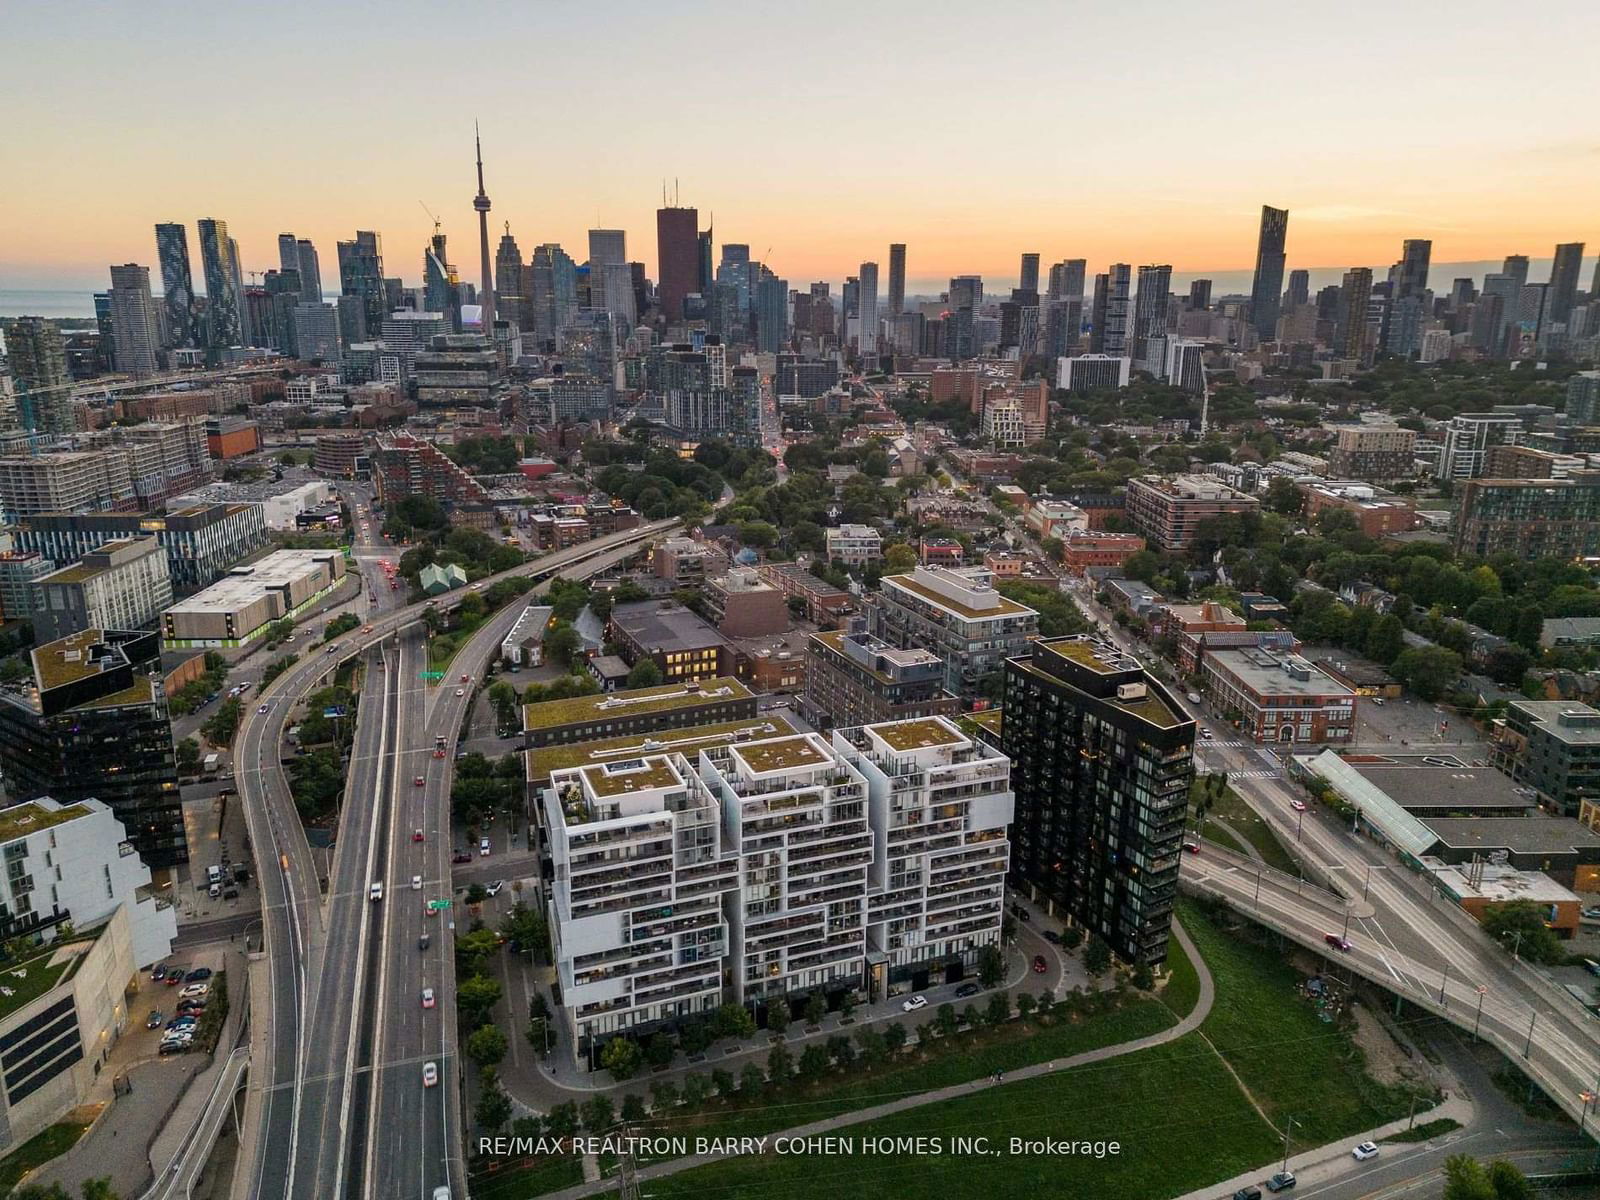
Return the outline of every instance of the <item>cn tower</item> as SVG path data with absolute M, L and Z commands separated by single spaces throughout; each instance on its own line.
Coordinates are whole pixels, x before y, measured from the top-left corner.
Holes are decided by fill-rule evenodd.
M 475 122 L 475 139 L 477 166 L 478 191 L 472 205 L 478 213 L 480 228 L 481 284 L 479 299 L 482 316 L 482 330 L 493 343 L 495 311 L 492 264 L 487 220 L 491 204 L 484 187 L 481 139 Z

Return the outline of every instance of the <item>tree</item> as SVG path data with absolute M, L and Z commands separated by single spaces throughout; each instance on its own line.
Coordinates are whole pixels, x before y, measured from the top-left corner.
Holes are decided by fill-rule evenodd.
M 786 1031 L 791 1021 L 789 1006 L 787 1000 L 779 999 L 774 1001 L 769 1005 L 766 1016 L 766 1027 L 773 1036 L 782 1037 Z
M 579 1115 L 576 1102 L 567 1101 L 553 1107 L 545 1116 L 545 1133 L 556 1138 L 571 1138 L 579 1129 Z
M 749 1037 L 755 1032 L 755 1023 L 749 1012 L 740 1004 L 731 1002 L 719 1007 L 712 1016 L 712 1031 L 717 1038 L 728 1037 Z
M 82 1200 L 119 1200 L 117 1193 L 113 1190 L 109 1176 L 84 1180 L 81 1185 L 81 1194 Z
M 1092 977 L 1097 977 L 1110 967 L 1111 961 L 1111 951 L 1106 942 L 1097 936 L 1090 935 L 1083 956 L 1084 967 Z
M 457 989 L 457 1004 L 459 1020 L 464 1027 L 474 1029 L 486 1023 L 492 1010 L 501 998 L 502 988 L 498 980 L 488 976 L 473 976 L 462 979 Z
M 677 1104 L 679 1097 L 679 1090 L 676 1084 L 670 1079 L 659 1079 L 651 1083 L 650 1088 L 653 1108 L 659 1113 L 663 1113 L 669 1110 Z
M 488 1067 L 481 1073 L 479 1099 L 474 1111 L 475 1120 L 481 1128 L 491 1131 L 500 1129 L 511 1117 L 513 1110 L 511 1099 L 501 1086 L 493 1069 Z
M 991 994 L 984 1015 L 984 1019 L 987 1024 L 997 1026 L 1009 1019 L 1011 1007 L 1009 994 L 1003 991 L 998 991 Z
M 192 773 L 198 768 L 201 758 L 199 742 L 192 737 L 187 737 L 176 743 L 175 749 L 177 767 L 180 773 Z
M 1469 1155 L 1457 1154 L 1449 1157 L 1445 1164 L 1446 1185 L 1441 1200 L 1496 1200 L 1494 1189 L 1480 1163 Z
M 659 686 L 662 682 L 662 673 L 654 659 L 647 657 L 640 659 L 631 669 L 626 680 L 626 688 L 631 689 L 645 688 Z
M 604 1095 L 595 1095 L 581 1105 L 581 1112 L 584 1129 L 591 1135 L 597 1135 L 603 1133 L 615 1124 L 615 1110 L 611 1099 Z
M 545 660 L 548 664 L 566 666 L 579 652 L 583 642 L 575 627 L 568 623 L 558 621 L 553 627 L 545 633 L 543 640 L 543 650 Z
M 1421 699 L 1431 701 L 1437 698 L 1453 685 L 1461 674 L 1462 658 L 1457 652 L 1439 646 L 1431 645 L 1422 647 L 1411 647 L 1401 652 L 1391 665 L 1391 672 Z
M 820 990 L 814 990 L 808 996 L 804 1012 L 805 1022 L 810 1025 L 819 1025 L 826 1015 L 827 1009 L 826 999 Z
M 760 1091 L 765 1085 L 767 1081 L 766 1074 L 759 1065 L 753 1062 L 748 1062 L 740 1073 L 740 1089 L 747 1096 L 751 1096 Z
M 646 1046 L 645 1056 L 652 1068 L 665 1067 L 671 1063 L 676 1049 L 674 1040 L 670 1032 L 660 1031 L 651 1036 Z
M 793 1055 L 781 1044 L 772 1047 L 767 1059 L 767 1073 L 771 1083 L 776 1087 L 788 1081 L 794 1070 Z
M 1510 1162 L 1502 1159 L 1491 1163 L 1488 1169 L 1488 1177 L 1493 1189 L 1496 1200 L 1533 1200 L 1534 1190 L 1524 1173 Z
M 908 1036 L 906 1029 L 900 1022 L 890 1022 L 882 1031 L 885 1048 L 891 1054 L 897 1052 L 905 1046 Z
M 712 1084 L 718 1096 L 725 1098 L 732 1095 L 736 1088 L 736 1082 L 732 1074 L 724 1069 L 719 1068 L 712 1071 Z
M 1553 965 L 1565 961 L 1566 955 L 1562 942 L 1545 923 L 1542 908 L 1533 901 L 1524 900 L 1488 906 L 1479 921 L 1486 934 L 1500 944 L 1506 951 L 1533 962 Z
M 850 1020 L 856 1003 L 856 997 L 853 989 L 847 989 L 840 996 L 838 1010 L 842 1020 Z
M 684 1024 L 679 1032 L 679 1044 L 684 1053 L 691 1056 L 702 1052 L 712 1044 L 716 1036 L 709 1023 L 703 1020 L 692 1020 Z
M 911 572 L 917 564 L 917 553 L 912 547 L 903 543 L 894 543 L 884 549 L 885 574 L 903 574 Z
M 1129 557 L 1123 564 L 1122 571 L 1126 577 L 1149 583 L 1160 571 L 1160 558 L 1152 551 L 1147 549 L 1138 551 Z
M 1034 997 L 1030 993 L 1023 992 L 1018 995 L 1016 1004 L 1019 1016 L 1025 1021 L 1034 1011 L 1036 1004 Z
M 861 1060 L 868 1066 L 881 1062 L 887 1053 L 887 1047 L 882 1033 L 868 1025 L 862 1027 L 855 1032 L 854 1038 L 860 1052 Z
M 798 1071 L 801 1078 L 808 1081 L 819 1078 L 828 1071 L 829 1057 L 825 1047 L 814 1042 L 805 1046 L 800 1055 L 798 1066 Z
M 685 1106 L 691 1109 L 698 1108 L 709 1098 L 711 1087 L 709 1079 L 702 1073 L 690 1073 L 684 1078 L 682 1086 L 682 1099 Z
M 942 1003 L 936 1011 L 934 1026 L 941 1036 L 949 1036 L 955 1033 L 959 1027 L 959 1021 L 954 1006 L 949 1003 Z
M 643 1056 L 637 1044 L 630 1037 L 618 1036 L 607 1042 L 600 1055 L 600 1066 L 610 1072 L 615 1080 L 624 1081 L 636 1075 L 643 1061 Z
M 1363 650 L 1368 657 L 1383 665 L 1391 664 L 1404 648 L 1404 627 L 1400 618 L 1392 612 L 1380 617 L 1368 632 Z
M 997 946 L 987 945 L 980 950 L 977 964 L 980 982 L 984 988 L 997 986 L 1003 977 L 1005 967 L 1004 958 Z
M 495 1025 L 485 1024 L 476 1029 L 468 1038 L 466 1044 L 466 1055 L 481 1067 L 495 1067 L 505 1058 L 508 1048 L 508 1041 L 505 1034 Z
M 643 1096 L 638 1093 L 630 1093 L 624 1097 L 620 1110 L 620 1116 L 623 1124 L 636 1124 L 643 1121 L 646 1117 L 646 1107 Z

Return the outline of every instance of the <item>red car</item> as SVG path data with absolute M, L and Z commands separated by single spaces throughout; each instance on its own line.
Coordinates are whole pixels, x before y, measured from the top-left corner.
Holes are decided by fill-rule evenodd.
M 1351 944 L 1347 938 L 1339 934 L 1327 933 L 1324 938 L 1325 942 L 1329 945 L 1344 952 L 1349 952 L 1351 949 Z
M 416 828 L 413 833 L 412 838 L 413 843 L 420 843 L 424 841 L 424 831 L 420 828 Z
M 1033 957 L 1032 966 L 1033 973 L 1041 974 L 1046 972 L 1046 959 L 1041 955 L 1037 955 Z
M 1183 844 L 1184 851 L 1191 854 L 1196 854 L 1200 853 L 1200 846 L 1198 842 L 1194 841 L 1185 841 Z
M 425 786 L 425 778 L 419 775 L 414 778 L 414 785 L 417 787 L 421 787 Z

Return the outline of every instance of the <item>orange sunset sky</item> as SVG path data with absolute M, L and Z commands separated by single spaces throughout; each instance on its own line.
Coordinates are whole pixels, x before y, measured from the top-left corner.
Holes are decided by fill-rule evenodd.
M 1015 281 L 1018 254 L 1173 264 L 1179 274 L 1250 269 L 1260 204 L 1290 208 L 1288 266 L 1387 265 L 1404 237 L 1432 237 L 1435 263 L 1548 255 L 1557 240 L 1600 244 L 1600 143 L 1592 49 L 1600 43 L 1600 6 L 1592 3 L 1155 3 L 764 3 L 413 3 L 52 3 L 16 0 L 0 7 L 0 93 L 7 116 L 0 151 L 7 236 L 0 240 L 0 288 L 104 288 L 108 263 L 154 263 L 153 223 L 188 222 L 207 215 L 227 219 L 248 271 L 276 266 L 276 234 L 290 230 L 317 243 L 325 286 L 337 279 L 334 242 L 363 227 L 383 234 L 387 270 L 416 284 L 433 208 L 464 277 L 476 277 L 472 120 L 482 121 L 494 237 L 508 220 L 523 250 L 557 240 L 582 262 L 591 225 L 627 228 L 630 254 L 655 273 L 654 214 L 665 178 L 716 227 L 717 241 L 741 241 L 793 284 L 843 277 L 865 258 L 887 263 L 887 242 L 908 242 L 911 289 L 932 290 L 954 273 L 978 272 L 997 289 Z

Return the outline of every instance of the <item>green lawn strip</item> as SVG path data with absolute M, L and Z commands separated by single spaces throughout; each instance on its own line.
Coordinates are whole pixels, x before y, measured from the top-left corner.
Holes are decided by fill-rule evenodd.
M 1199 999 L 1199 977 L 1195 965 L 1191 962 L 1175 935 L 1169 940 L 1167 962 L 1169 977 L 1160 994 L 1161 1001 L 1180 1019 L 1189 1016 Z
M 0 1016 L 6 1016 L 19 1010 L 55 986 L 65 972 L 78 964 L 79 957 L 67 954 L 58 962 L 53 964 L 48 960 L 62 947 L 53 944 L 42 952 L 24 961 L 7 963 L 0 967 L 0 987 L 10 994 L 0 993 Z
M 1216 1002 L 1200 1029 L 1224 1057 L 1278 1128 L 1291 1118 L 1295 1121 L 1293 1141 L 1300 1146 L 1319 1145 L 1406 1115 L 1410 1095 L 1403 1087 L 1380 1085 L 1365 1074 L 1364 1055 L 1337 1025 L 1323 1023 L 1297 989 L 1302 977 L 1274 950 L 1225 934 L 1195 903 L 1180 901 L 1179 915 L 1216 981 Z
M 0 1161 L 0 1194 L 7 1194 L 31 1171 L 53 1160 L 71 1149 L 89 1127 L 88 1123 L 60 1122 L 47 1127 Z
M 1432 1138 L 1462 1128 L 1461 1123 L 1452 1118 L 1439 1118 L 1415 1126 L 1411 1129 L 1393 1134 L 1379 1139 L 1384 1143 L 1412 1143 L 1426 1141 Z
M 1136 999 L 1115 1012 L 1071 1021 L 1056 1016 L 1053 1024 L 1012 1022 L 1004 1030 L 982 1029 L 935 1041 L 933 1053 L 925 1058 L 909 1051 L 906 1059 L 865 1070 L 858 1065 L 843 1071 L 837 1069 L 811 1084 L 795 1083 L 750 1103 L 740 1094 L 695 1113 L 681 1113 L 651 1122 L 651 1130 L 673 1135 L 728 1137 L 761 1135 L 920 1093 L 1136 1039 L 1156 1034 L 1176 1023 L 1169 1009 L 1153 999 Z M 709 1061 L 701 1067 L 707 1073 L 720 1064 Z M 788 1045 L 796 1056 L 806 1043 Z
M 855 1139 L 853 1154 L 748 1157 L 646 1182 L 644 1189 L 651 1197 L 695 1197 L 699 1200 L 754 1196 L 769 1200 L 826 1196 L 833 1200 L 986 1200 L 1005 1195 L 1093 1196 L 1098 1200 L 1143 1200 L 1180 1194 L 1272 1159 L 1280 1142 L 1239 1091 L 1220 1062 L 1196 1034 L 1177 1041 L 1100 1063 L 1016 1083 L 838 1131 Z M 1012 1138 L 1120 1142 L 1117 1157 L 1057 1156 L 1010 1148 Z M 864 1138 L 940 1137 L 942 1154 L 920 1156 L 866 1152 Z M 989 1138 L 991 1154 L 957 1154 L 950 1143 L 953 1138 Z
M 1211 806 L 1208 817 L 1219 817 L 1256 849 L 1267 865 L 1297 876 L 1301 874 L 1299 867 L 1267 822 L 1229 785 Z M 1214 840 L 1236 841 L 1208 819 L 1206 823 L 1206 836 Z M 1204 779 L 1196 779 L 1191 788 L 1191 807 L 1203 793 Z
M 535 1160 L 498 1163 L 496 1169 L 472 1174 L 470 1190 L 474 1200 L 517 1200 L 567 1188 L 583 1182 L 581 1159 L 576 1156 L 561 1156 Z

